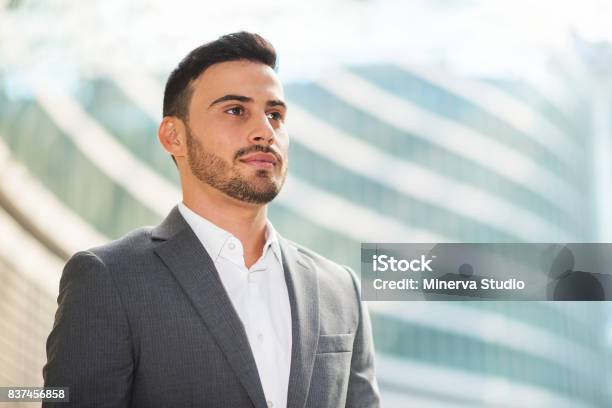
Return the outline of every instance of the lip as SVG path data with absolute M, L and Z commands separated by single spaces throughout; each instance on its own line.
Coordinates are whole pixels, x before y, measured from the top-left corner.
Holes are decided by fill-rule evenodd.
M 273 168 L 278 162 L 275 156 L 271 154 L 267 153 L 257 153 L 246 156 L 239 161 L 252 166 L 259 168 Z

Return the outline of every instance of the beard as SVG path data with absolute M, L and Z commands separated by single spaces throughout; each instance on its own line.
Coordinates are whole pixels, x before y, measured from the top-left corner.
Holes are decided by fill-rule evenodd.
M 205 150 L 201 143 L 192 133 L 190 127 L 186 126 L 187 161 L 192 172 L 199 180 L 235 199 L 252 204 L 266 204 L 273 200 L 280 191 L 286 178 L 287 169 L 285 165 L 285 161 L 280 158 L 278 153 L 271 148 L 260 145 L 254 145 L 240 149 L 234 154 L 233 163 L 229 163 L 224 159 L 212 152 Z M 271 153 L 278 159 L 274 169 L 269 170 L 257 169 L 254 175 L 249 177 L 241 173 L 238 167 L 239 158 L 254 152 Z M 273 172 L 277 166 L 281 166 L 281 173 L 279 178 L 275 180 Z

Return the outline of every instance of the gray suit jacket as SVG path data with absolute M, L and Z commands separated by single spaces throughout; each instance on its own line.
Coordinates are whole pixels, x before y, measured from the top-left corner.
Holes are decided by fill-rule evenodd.
M 70 404 L 57 404 L 58 407 L 225 407 L 268 407 L 244 328 L 225 291 L 212 260 L 176 207 L 158 227 L 140 229 L 110 244 L 75 254 L 67 263 L 62 275 L 54 326 L 47 341 L 47 363 L 43 369 L 45 386 L 69 386 Z M 373 365 L 373 346 L 368 312 L 360 301 L 354 273 L 279 236 L 292 317 L 292 352 L 287 406 L 291 408 L 316 407 L 379 407 L 379 399 Z M 44 407 L 56 406 L 45 402 Z

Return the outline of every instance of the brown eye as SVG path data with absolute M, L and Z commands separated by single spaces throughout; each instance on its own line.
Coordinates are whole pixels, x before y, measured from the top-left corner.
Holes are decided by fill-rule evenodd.
M 280 112 L 276 111 L 272 112 L 269 112 L 267 115 L 269 119 L 277 121 L 282 120 L 282 116 Z
M 231 115 L 239 116 L 243 114 L 244 113 L 244 109 L 241 107 L 233 107 L 223 111 Z

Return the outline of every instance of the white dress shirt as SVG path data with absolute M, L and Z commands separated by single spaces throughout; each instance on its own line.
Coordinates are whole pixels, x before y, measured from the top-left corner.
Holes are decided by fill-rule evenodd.
M 245 264 L 242 244 L 236 237 L 192 211 L 181 202 L 178 206 L 179 211 L 196 235 L 212 259 L 227 293 L 244 326 L 254 356 L 266 399 L 269 407 L 286 407 L 292 348 L 291 313 L 287 289 L 283 270 L 281 254 L 277 234 L 271 223 L 267 220 L 266 240 L 261 257 L 248 269 Z

